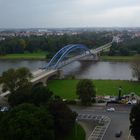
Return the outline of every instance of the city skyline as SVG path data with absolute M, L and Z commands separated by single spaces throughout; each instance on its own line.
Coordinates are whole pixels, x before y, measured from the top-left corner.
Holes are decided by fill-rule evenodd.
M 125 0 L 121 1 L 121 0 L 116 1 L 108 0 L 97 0 L 99 1 L 91 0 L 70 0 L 72 1 L 64 0 L 58 0 L 60 1 L 52 0 L 32 0 L 26 1 L 28 0 L 21 1 L 17 0 L 13 0 L 12 3 L 8 0 L 0 0 L 0 17 L 1 21 L 0 24 L 0 28 L 55 28 L 78 27 L 140 27 L 140 21 L 139 17 L 140 9 L 140 1 L 136 0 Z

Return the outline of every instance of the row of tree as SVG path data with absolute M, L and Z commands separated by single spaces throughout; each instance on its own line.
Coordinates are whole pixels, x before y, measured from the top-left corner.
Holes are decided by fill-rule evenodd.
M 45 51 L 49 53 L 49 55 L 53 55 L 54 54 L 61 48 L 68 44 L 82 44 L 86 45 L 90 48 L 93 48 L 109 42 L 111 41 L 112 37 L 110 36 L 104 36 L 108 33 L 106 32 L 101 33 L 89 32 L 83 32 L 83 33 L 76 35 L 68 35 L 58 36 L 54 35 L 50 36 L 45 36 L 37 37 L 39 36 L 21 37 L 16 37 L 8 38 L 5 40 L 0 42 L 0 55 L 10 54 L 17 53 L 31 52 L 31 53 L 40 50 Z
M 119 56 L 127 56 L 131 55 L 140 54 L 140 38 L 133 38 L 135 39 L 131 39 L 127 40 L 129 39 L 123 41 L 123 42 L 118 43 L 114 43 L 110 50 L 109 55 L 112 56 L 118 55 Z

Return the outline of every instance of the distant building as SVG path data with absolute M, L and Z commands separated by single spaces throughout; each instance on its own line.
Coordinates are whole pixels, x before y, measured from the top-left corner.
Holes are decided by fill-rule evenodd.
M 5 40 L 5 37 L 0 37 L 0 41 L 1 41 Z

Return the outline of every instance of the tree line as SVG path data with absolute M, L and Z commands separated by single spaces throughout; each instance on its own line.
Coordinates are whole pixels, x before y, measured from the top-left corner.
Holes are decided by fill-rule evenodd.
M 140 38 L 135 38 L 133 39 L 129 39 L 122 41 L 124 42 L 117 43 L 113 43 L 113 45 L 110 49 L 109 55 L 112 56 L 118 56 L 116 55 L 121 56 L 128 56 L 133 55 L 140 54 Z
M 94 48 L 98 46 L 102 45 L 111 41 L 112 37 L 111 35 L 106 36 L 107 32 L 98 33 L 94 32 L 83 32 L 83 33 L 76 35 L 69 35 L 65 34 L 61 36 L 54 35 L 48 36 L 43 36 L 37 37 L 39 36 L 21 37 L 14 37 L 6 38 L 6 40 L 1 41 L 0 44 L 0 55 L 12 54 L 16 53 L 20 53 L 31 52 L 29 53 L 35 52 L 39 50 L 48 52 L 49 55 L 54 55 L 57 51 L 63 47 L 68 44 L 82 44 L 87 45 L 88 48 Z

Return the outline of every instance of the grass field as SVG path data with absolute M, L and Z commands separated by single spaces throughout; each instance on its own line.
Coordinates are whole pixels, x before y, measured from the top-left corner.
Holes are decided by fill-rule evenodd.
M 69 135 L 62 139 L 62 138 L 59 140 L 85 140 L 85 135 L 86 137 L 84 129 L 78 124 L 76 124 L 74 129 L 73 130 Z
M 95 85 L 97 93 L 97 95 L 118 95 L 118 90 L 119 86 L 122 86 L 122 92 L 123 94 L 127 94 L 131 92 L 135 92 L 136 94 L 140 95 L 140 83 L 136 82 L 125 81 L 117 80 L 93 80 L 93 82 Z M 78 80 L 53 80 L 48 83 L 48 87 L 54 92 L 54 94 L 61 96 L 63 98 L 69 99 L 73 99 L 77 98 L 76 93 L 76 85 L 78 82 Z
M 33 52 L 35 53 L 31 53 L 17 54 L 9 54 L 2 56 L 0 56 L 0 59 L 45 59 L 46 53 L 47 52 Z
M 104 61 L 117 61 L 115 62 L 121 61 L 128 62 L 132 60 L 133 60 L 134 56 L 101 56 L 101 59 Z
M 40 59 L 44 60 L 46 56 L 46 52 L 40 51 L 31 53 L 15 54 L 9 54 L 1 56 L 0 55 L 0 59 L 36 59 L 34 60 L 39 59 Z M 133 56 L 101 56 L 101 59 L 104 61 L 130 61 L 135 57 Z

